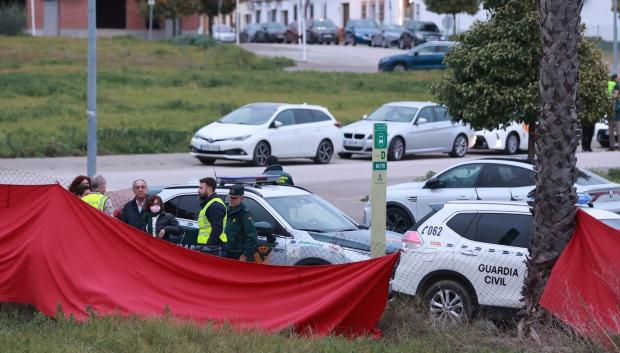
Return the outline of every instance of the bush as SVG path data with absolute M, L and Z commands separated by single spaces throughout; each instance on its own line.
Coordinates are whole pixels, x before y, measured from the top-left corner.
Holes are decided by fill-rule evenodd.
M 26 24 L 26 18 L 24 8 L 16 3 L 11 3 L 9 4 L 0 4 L 0 34 L 7 35 L 17 35 L 22 33 L 22 31 Z
M 167 41 L 171 43 L 178 45 L 188 45 L 200 47 L 206 49 L 216 46 L 218 43 L 213 38 L 202 35 L 196 35 L 193 34 L 189 35 L 183 35 L 172 38 Z

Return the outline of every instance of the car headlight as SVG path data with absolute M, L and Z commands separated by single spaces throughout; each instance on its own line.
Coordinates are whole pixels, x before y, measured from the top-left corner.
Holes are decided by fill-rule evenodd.
M 414 35 L 417 39 L 422 40 L 425 38 L 421 35 L 417 33 L 414 34 Z
M 202 137 L 200 135 L 196 134 L 192 137 L 195 139 L 202 139 Z
M 370 140 L 371 139 L 373 139 L 373 134 L 371 134 L 366 138 Z
M 243 141 L 252 136 L 250 135 L 243 135 L 245 136 L 231 137 L 233 138 L 222 139 L 225 141 Z

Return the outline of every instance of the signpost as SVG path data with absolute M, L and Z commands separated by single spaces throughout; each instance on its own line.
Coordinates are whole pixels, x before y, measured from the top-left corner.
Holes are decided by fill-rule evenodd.
M 148 0 L 147 5 L 148 3 L 149 9 L 149 25 L 148 40 L 151 40 L 152 38 L 153 17 L 153 9 L 155 5 L 155 0 Z
M 377 257 L 384 256 L 386 252 L 386 194 L 387 172 L 387 123 L 375 123 L 373 130 L 372 174 L 371 199 L 372 203 L 371 216 L 371 254 L 373 258 Z
M 88 43 L 87 66 L 87 175 L 91 177 L 96 174 L 97 138 L 97 120 L 96 97 L 96 0 L 88 0 Z

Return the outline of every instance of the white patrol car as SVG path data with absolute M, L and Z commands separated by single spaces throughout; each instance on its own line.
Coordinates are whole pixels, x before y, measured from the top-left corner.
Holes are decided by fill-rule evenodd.
M 297 186 L 283 186 L 275 184 L 280 176 L 262 176 L 258 177 L 228 177 L 218 178 L 219 185 L 217 191 L 221 198 L 225 199 L 231 184 L 241 183 L 245 185 L 244 205 L 253 214 L 260 241 L 265 242 L 268 236 L 274 235 L 277 243 L 273 250 L 270 260 L 270 264 L 291 265 L 319 265 L 344 263 L 370 259 L 370 232 L 367 227 L 360 226 L 354 221 L 328 202 L 309 191 Z M 192 185 L 179 185 L 166 187 L 157 193 L 164 202 L 165 211 L 175 215 L 185 233 L 183 245 L 195 245 L 198 228 L 197 216 L 200 211 L 200 202 L 198 198 L 198 184 Z M 388 232 L 387 252 L 397 251 L 401 243 L 401 234 Z
M 441 321 L 466 320 L 481 309 L 499 309 L 512 311 L 522 307 L 521 291 L 526 273 L 525 263 L 530 235 L 533 230 L 533 220 L 528 205 L 524 203 L 475 202 L 463 202 L 455 201 L 433 206 L 433 210 L 402 236 L 403 242 L 401 256 L 393 284 L 393 290 L 420 298 L 433 319 Z M 620 215 L 599 209 L 583 208 L 589 214 L 616 229 L 620 229 Z

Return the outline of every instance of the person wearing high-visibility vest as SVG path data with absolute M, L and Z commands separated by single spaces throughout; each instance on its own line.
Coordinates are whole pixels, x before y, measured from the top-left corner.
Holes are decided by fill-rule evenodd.
M 608 125 L 609 147 L 610 152 L 615 150 L 615 146 L 617 139 L 620 143 L 620 103 L 619 99 L 620 91 L 620 87 L 619 87 L 616 74 L 612 74 L 608 83 L 608 94 L 612 102 L 614 108 L 612 116 L 608 116 Z
M 113 215 L 114 209 L 111 201 L 106 195 L 105 197 L 107 183 L 105 178 L 101 175 L 97 175 L 92 178 L 91 185 L 91 192 L 82 198 L 83 201 L 95 208 L 111 216 Z
M 215 192 L 217 185 L 215 178 L 206 177 L 200 180 L 198 192 L 201 203 L 201 209 L 199 213 L 198 220 L 199 230 L 197 240 L 197 244 L 209 247 L 218 247 L 222 250 L 228 241 L 224 228 L 227 220 L 227 213 L 226 206 L 223 200 L 217 196 Z

